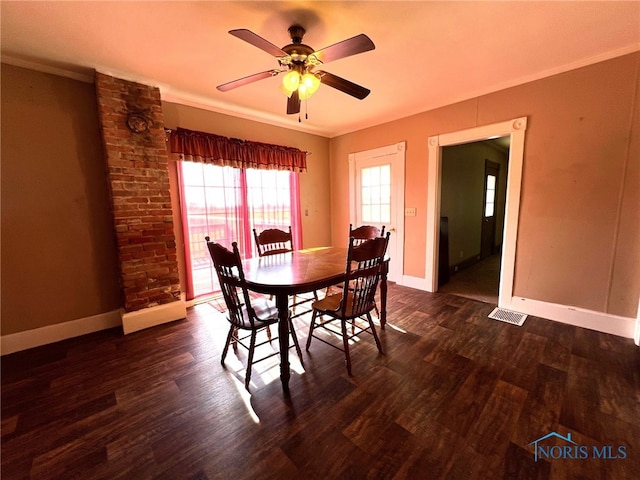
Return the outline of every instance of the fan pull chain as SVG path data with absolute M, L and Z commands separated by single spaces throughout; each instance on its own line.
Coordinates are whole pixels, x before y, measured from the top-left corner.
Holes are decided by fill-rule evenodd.
M 305 110 L 305 119 L 308 120 L 308 100 L 304 100 Z M 298 115 L 299 113 L 298 122 L 301 123 L 301 114 L 299 110 Z

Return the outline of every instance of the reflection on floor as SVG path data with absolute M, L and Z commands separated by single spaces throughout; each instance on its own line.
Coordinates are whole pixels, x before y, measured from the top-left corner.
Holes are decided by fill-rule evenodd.
M 448 283 L 440 287 L 438 291 L 497 305 L 498 301 L 499 278 L 500 272 L 500 254 L 496 254 L 463 270 L 452 275 Z

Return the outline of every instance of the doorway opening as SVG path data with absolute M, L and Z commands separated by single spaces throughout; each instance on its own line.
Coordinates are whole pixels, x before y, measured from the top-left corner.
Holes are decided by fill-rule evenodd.
M 438 242 L 440 272 L 438 280 L 438 291 L 498 305 L 498 298 L 506 193 L 510 137 L 504 136 L 494 139 L 443 147 L 441 158 L 440 231 Z
M 504 228 L 502 238 L 502 254 L 500 262 L 500 275 L 498 295 L 498 307 L 508 309 L 513 300 L 514 275 L 522 173 L 524 154 L 525 133 L 527 125 L 527 117 L 521 117 L 503 122 L 430 137 L 428 138 L 429 161 L 427 182 L 428 186 L 427 203 L 425 289 L 430 292 L 438 292 L 438 278 L 441 270 L 439 262 L 440 208 L 441 193 L 442 151 L 445 147 L 509 136 L 508 172 L 507 176 L 504 221 Z

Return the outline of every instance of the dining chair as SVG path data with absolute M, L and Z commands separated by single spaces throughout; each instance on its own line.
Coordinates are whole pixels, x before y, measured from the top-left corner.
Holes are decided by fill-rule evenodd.
M 261 231 L 259 234 L 254 227 L 253 232 L 257 250 L 260 257 L 275 255 L 294 251 L 294 246 L 291 226 L 289 226 L 288 231 L 272 228 Z M 311 308 L 305 308 L 301 310 L 298 307 L 308 304 L 319 299 L 317 294 L 314 290 L 311 296 L 299 295 L 292 296 L 291 308 L 292 312 L 291 318 L 296 318 L 311 312 Z
M 385 226 L 383 225 L 381 229 L 372 225 L 362 225 L 354 229 L 353 224 L 349 224 L 349 238 L 354 238 L 354 244 L 358 245 L 369 239 L 380 237 L 383 237 L 385 233 Z M 333 290 L 342 288 L 342 284 L 327 288 L 327 294 L 333 289 Z M 376 315 L 379 319 L 379 310 L 376 304 L 375 309 Z
M 270 228 L 258 233 L 254 227 L 253 231 L 254 237 L 259 257 L 289 252 L 293 251 L 293 239 L 290 225 L 287 232 L 276 228 Z
M 351 362 L 349 344 L 352 339 L 364 333 L 372 334 L 379 352 L 384 354 L 370 312 L 375 309 L 375 296 L 385 256 L 390 233 L 383 237 L 376 237 L 357 244 L 354 238 L 350 237 L 342 292 L 330 295 L 312 304 L 313 311 L 306 348 L 308 352 L 313 337 L 331 346 L 344 352 L 347 371 L 351 376 Z M 317 328 L 322 328 L 334 335 L 342 336 L 342 347 L 317 334 Z M 340 322 L 340 330 L 334 325 L 336 321 Z M 351 332 L 346 328 L 351 325 Z
M 227 319 L 231 325 L 222 354 L 221 363 L 224 367 L 229 345 L 233 344 L 234 352 L 239 344 L 248 350 L 248 356 L 245 379 L 245 387 L 248 391 L 252 370 L 252 365 L 279 354 L 277 350 L 254 361 L 254 355 L 256 348 L 278 339 L 269 335 L 267 340 L 257 342 L 258 333 L 269 328 L 270 325 L 277 324 L 279 320 L 278 311 L 274 303 L 263 297 L 252 297 L 246 283 L 240 255 L 236 241 L 232 243 L 232 252 L 221 244 L 211 241 L 207 235 L 206 240 L 208 249 L 214 265 L 227 309 Z M 302 355 L 296 334 L 289 318 L 289 330 L 296 350 L 302 364 Z M 244 343 L 249 339 L 249 344 Z
M 366 240 L 373 238 L 380 237 L 384 236 L 385 232 L 385 226 L 382 226 L 382 229 L 375 226 L 369 225 L 363 225 L 358 227 L 354 229 L 352 224 L 350 224 L 349 229 L 349 237 L 354 237 L 356 245 L 361 243 Z

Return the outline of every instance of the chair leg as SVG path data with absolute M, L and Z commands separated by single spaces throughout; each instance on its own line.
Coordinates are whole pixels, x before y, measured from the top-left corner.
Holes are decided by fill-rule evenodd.
M 290 331 L 294 344 L 295 348 L 301 364 L 304 368 L 304 366 L 301 349 L 300 348 L 298 340 L 294 327 L 293 323 L 290 318 L 289 321 L 289 327 Z
M 346 365 L 349 376 L 353 375 L 351 374 L 351 364 L 349 348 L 349 341 L 347 333 L 347 329 L 346 320 L 343 319 L 341 322 L 342 326 L 342 331 L 344 350 L 346 362 Z
M 315 323 L 317 316 L 317 312 L 315 309 L 312 314 L 311 322 L 310 323 L 310 327 L 307 340 L 306 347 L 306 351 L 309 351 L 309 349 L 313 333 L 313 331 L 315 327 Z
M 247 366 L 246 370 L 245 387 L 248 391 L 252 370 L 252 366 L 254 354 L 257 333 L 256 330 L 252 330 L 251 334 L 249 352 Z
M 374 324 L 371 317 L 370 313 L 367 313 L 367 319 L 371 329 L 375 342 L 380 353 L 384 354 Z
M 233 333 L 231 339 L 234 351 L 237 351 L 238 347 L 238 344 L 239 332 L 237 327 L 232 327 L 233 329 Z
M 271 332 L 270 327 L 268 324 L 266 327 L 266 331 L 269 342 L 273 341 L 272 340 L 272 336 Z
M 228 352 L 228 349 L 232 339 L 235 327 L 231 324 L 230 328 L 222 354 L 221 359 L 221 364 L 224 365 L 224 363 L 226 356 Z

